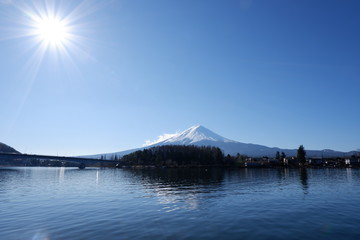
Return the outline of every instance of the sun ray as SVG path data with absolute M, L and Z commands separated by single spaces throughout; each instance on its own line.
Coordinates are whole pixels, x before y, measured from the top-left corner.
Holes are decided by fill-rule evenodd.
M 86 48 L 93 44 L 92 39 L 88 34 L 92 34 L 93 28 L 90 16 L 107 4 L 108 0 L 100 1 L 82 0 L 73 2 L 49 0 L 31 0 L 27 1 L 15 1 L 9 5 L 9 7 L 2 17 L 11 21 L 13 23 L 0 26 L 1 31 L 0 40 L 22 39 L 28 43 L 21 45 L 24 50 L 24 57 L 28 58 L 31 51 L 34 56 L 31 61 L 37 61 L 42 62 L 44 58 L 50 57 L 49 60 L 54 61 L 60 61 L 62 66 L 79 63 L 76 59 L 83 60 L 94 60 L 94 57 L 90 56 L 90 51 Z M 40 57 L 40 52 L 44 55 Z M 41 48 L 43 51 L 37 51 Z
M 24 1 L 12 1 L 1 14 L 0 19 L 5 21 L 0 22 L 0 41 L 16 40 L 21 48 L 18 57 L 20 61 L 24 61 L 22 69 L 18 72 L 19 76 L 19 89 L 22 93 L 20 97 L 20 101 L 14 122 L 19 117 L 26 102 L 31 93 L 42 70 L 45 62 L 50 64 L 54 67 L 50 70 L 56 75 L 58 71 L 69 76 L 68 78 L 61 78 L 61 81 L 69 81 L 66 79 L 74 79 L 79 80 L 83 74 L 79 66 L 80 60 L 92 61 L 95 59 L 91 55 L 89 50 L 91 37 L 89 35 L 94 27 L 89 23 L 90 15 L 96 12 L 102 5 L 106 4 L 107 0 L 96 2 L 91 0 L 67 1 L 43 0 L 34 0 Z

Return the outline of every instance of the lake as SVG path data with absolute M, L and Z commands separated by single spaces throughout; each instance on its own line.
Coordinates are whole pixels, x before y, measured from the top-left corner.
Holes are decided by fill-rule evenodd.
M 356 169 L 211 169 L 109 169 L 88 168 L 83 170 L 73 168 L 62 168 L 20 167 L 18 168 L 0 168 L 0 239 L 58 240 L 95 239 L 317 239 L 360 239 L 360 171 Z

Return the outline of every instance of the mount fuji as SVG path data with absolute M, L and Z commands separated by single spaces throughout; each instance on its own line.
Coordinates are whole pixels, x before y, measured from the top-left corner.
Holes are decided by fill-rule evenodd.
M 209 145 L 211 145 L 215 144 L 217 142 L 228 143 L 235 142 L 235 141 L 225 138 L 200 125 L 196 126 L 194 126 L 189 128 L 182 132 L 181 133 L 175 134 L 171 137 L 155 144 L 152 145 L 204 145 L 202 144 L 198 144 L 204 141 L 208 141 L 214 143 Z
M 263 156 L 274 157 L 277 151 L 283 152 L 288 156 L 296 156 L 297 152 L 297 149 L 283 149 L 275 147 L 269 147 L 261 145 L 249 143 L 243 143 L 225 138 L 202 126 L 200 125 L 191 127 L 180 133 L 173 134 L 169 134 L 157 141 L 155 141 L 139 148 L 118 152 L 85 156 L 91 158 L 99 158 L 104 155 L 108 159 L 113 156 L 120 157 L 133 152 L 158 146 L 169 145 L 184 145 L 207 146 L 211 146 L 218 147 L 223 150 L 224 154 L 236 155 L 237 153 L 254 157 L 261 157 Z M 342 152 L 330 150 L 307 150 L 307 157 L 329 157 L 350 156 L 356 152 Z

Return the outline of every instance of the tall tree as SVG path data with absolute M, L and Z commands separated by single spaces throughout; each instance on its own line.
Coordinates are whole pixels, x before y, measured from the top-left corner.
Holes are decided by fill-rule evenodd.
M 306 163 L 306 152 L 303 145 L 300 145 L 297 151 L 297 158 L 300 164 L 303 165 Z
M 280 152 L 278 150 L 276 153 L 275 159 L 279 161 L 280 159 Z

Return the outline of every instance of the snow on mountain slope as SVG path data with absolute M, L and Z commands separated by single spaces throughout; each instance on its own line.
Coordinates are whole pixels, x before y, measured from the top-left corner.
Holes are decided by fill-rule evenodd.
M 107 160 L 111 157 L 116 155 L 119 157 L 130 153 L 135 151 L 162 145 L 182 145 L 213 146 L 217 146 L 216 142 L 217 143 L 236 143 L 238 142 L 223 137 L 200 125 L 196 126 L 193 126 L 180 133 L 170 134 L 164 134 L 160 136 L 157 140 L 153 141 L 148 141 L 142 146 L 144 147 L 118 152 L 93 155 L 84 156 L 84 157 L 95 158 L 99 158 L 102 156 L 106 156 Z
M 243 143 L 231 140 L 221 136 L 200 125 L 191 127 L 180 133 L 161 135 L 158 140 L 151 142 L 147 141 L 147 144 L 140 148 L 132 149 L 124 151 L 112 153 L 101 154 L 86 156 L 84 157 L 95 158 L 99 158 L 104 155 L 108 159 L 114 156 L 120 157 L 136 151 L 157 146 L 168 145 L 185 145 L 208 146 L 218 147 L 223 150 L 224 154 L 236 155 L 238 153 L 254 157 L 260 157 L 265 156 L 274 157 L 277 151 L 283 152 L 288 156 L 296 156 L 297 149 L 289 149 L 271 148 L 266 146 L 248 143 Z M 307 150 L 307 156 L 312 157 L 321 157 L 344 156 L 344 154 L 351 155 L 351 153 L 345 153 L 336 151 L 322 150 Z
M 219 135 L 204 127 L 199 125 L 200 126 L 194 126 L 189 128 L 184 131 L 161 142 L 157 143 L 157 145 L 173 144 L 180 145 L 189 145 L 194 144 L 201 141 L 224 142 L 236 142 L 231 140 L 230 140 Z

